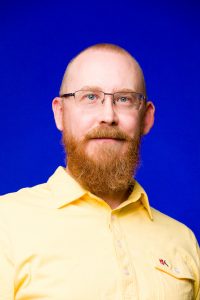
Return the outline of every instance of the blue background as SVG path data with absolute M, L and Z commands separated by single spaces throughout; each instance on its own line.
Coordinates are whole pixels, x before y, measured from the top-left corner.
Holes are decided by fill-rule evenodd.
M 60 134 L 55 127 L 51 107 L 51 101 L 58 93 L 59 87 L 64 70 L 68 61 L 82 49 L 92 44 L 102 42 L 109 42 L 118 44 L 130 51 L 142 65 L 146 79 L 149 98 L 153 100 L 156 106 L 156 114 L 155 125 L 150 134 L 144 138 L 142 152 L 142 164 L 138 173 L 137 178 L 147 191 L 152 206 L 173 217 L 183 222 L 193 230 L 200 242 L 200 193 L 199 188 L 200 152 L 199 133 L 200 107 L 199 103 L 200 61 L 200 1 L 124 1 L 120 2 L 100 1 L 96 2 L 40 1 L 1 1 L 0 10 L 0 126 L 0 195 L 26 186 L 30 186 L 46 181 L 58 165 L 64 164 L 64 155 L 60 142 Z

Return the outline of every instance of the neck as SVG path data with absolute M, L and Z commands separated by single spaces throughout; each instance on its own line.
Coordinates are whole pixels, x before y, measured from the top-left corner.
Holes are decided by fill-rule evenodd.
M 111 209 L 115 209 L 116 208 L 128 198 L 131 192 L 131 189 L 126 190 L 117 192 L 111 192 L 108 194 L 102 194 L 100 193 L 95 195 L 97 196 L 105 201 L 111 208 Z

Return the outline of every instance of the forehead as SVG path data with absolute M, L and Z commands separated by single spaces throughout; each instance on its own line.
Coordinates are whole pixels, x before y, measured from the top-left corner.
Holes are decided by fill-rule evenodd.
M 111 51 L 101 51 L 89 50 L 80 54 L 71 64 L 68 69 L 66 78 L 63 83 L 63 88 L 69 91 L 75 91 L 80 89 L 86 86 L 96 86 L 100 87 L 103 91 L 107 92 L 111 92 L 114 90 L 126 89 L 131 89 L 139 92 L 143 92 L 143 77 L 142 72 L 138 64 L 132 57 L 125 53 L 119 53 Z

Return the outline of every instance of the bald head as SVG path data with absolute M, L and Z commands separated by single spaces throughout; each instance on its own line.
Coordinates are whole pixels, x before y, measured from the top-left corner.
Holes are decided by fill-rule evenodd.
M 120 73 L 123 78 L 125 69 L 123 67 L 122 61 L 126 64 L 127 70 L 130 74 L 131 77 L 134 77 L 134 87 L 131 87 L 137 92 L 144 93 L 142 94 L 146 95 L 146 91 L 145 82 L 142 70 L 138 63 L 132 55 L 124 49 L 116 45 L 110 44 L 96 44 L 87 48 L 81 52 L 71 60 L 67 67 L 63 77 L 62 83 L 60 89 L 60 95 L 61 95 L 67 92 L 72 92 L 76 90 L 80 89 L 84 86 L 88 86 L 88 84 L 83 85 L 80 81 L 81 86 L 78 85 L 80 75 L 82 81 L 85 77 L 85 83 L 90 83 L 89 86 L 93 85 L 95 84 L 91 82 L 87 82 L 87 75 L 94 78 L 97 83 L 98 81 L 98 76 L 102 76 L 98 71 L 105 67 L 104 74 L 105 78 L 108 78 L 109 82 L 114 77 L 110 69 L 111 67 L 115 73 L 115 71 Z M 77 79 L 77 86 L 76 83 L 73 91 L 72 89 L 74 85 L 73 84 Z M 119 66 L 117 69 L 117 65 L 121 65 L 121 72 Z M 119 90 L 120 86 L 115 88 Z M 107 92 L 111 92 L 108 89 Z M 98 67 L 101 66 L 101 68 Z M 126 86 L 123 87 L 126 88 Z

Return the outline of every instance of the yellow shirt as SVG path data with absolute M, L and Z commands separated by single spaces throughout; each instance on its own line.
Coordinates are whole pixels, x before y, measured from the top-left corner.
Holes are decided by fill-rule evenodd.
M 150 207 L 145 193 L 141 186 L 136 182 L 132 193 L 128 199 L 117 208 L 113 210 L 101 199 L 84 190 L 67 174 L 63 168 L 59 167 L 47 183 L 30 188 L 23 189 L 16 193 L 5 195 L 0 198 L 0 300 L 39 300 L 163 300 L 183 300 L 200 299 L 199 289 L 200 281 L 200 258 L 198 245 L 192 232 L 184 225 Z

